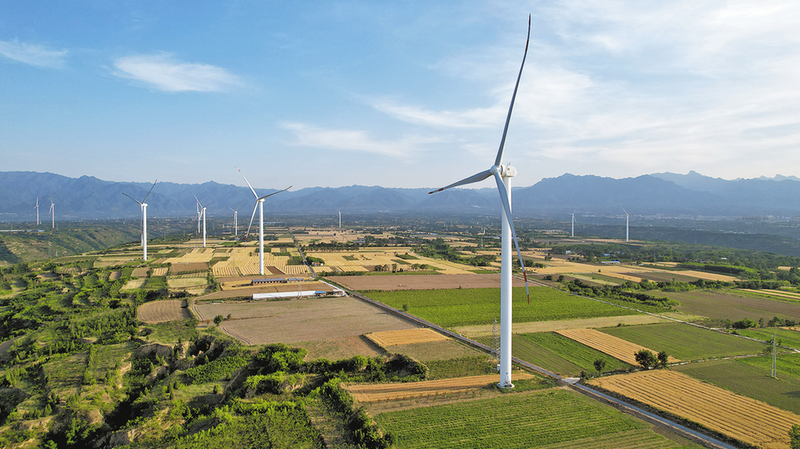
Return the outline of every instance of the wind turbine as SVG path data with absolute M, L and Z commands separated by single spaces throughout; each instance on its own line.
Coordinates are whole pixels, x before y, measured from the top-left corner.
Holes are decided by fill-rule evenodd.
M 142 230 L 140 238 L 143 249 L 143 260 L 147 262 L 147 228 L 146 211 L 147 205 L 146 200 L 149 196 L 155 186 L 157 182 L 157 178 L 153 185 L 144 198 L 141 202 L 135 199 L 129 195 L 123 192 L 123 194 L 131 199 L 140 205 L 142 216 Z
M 56 228 L 55 227 L 54 222 L 54 204 L 51 197 L 51 206 L 49 210 L 50 215 L 51 213 L 51 217 L 52 229 Z
M 199 212 L 198 217 L 198 225 L 201 215 L 202 217 L 202 223 L 203 243 L 203 247 L 206 248 L 206 207 L 212 203 L 210 203 L 205 206 L 204 207 L 199 200 L 195 195 Z
M 342 223 L 341 212 L 339 209 L 338 213 L 339 225 L 339 229 L 341 229 Z
M 36 203 L 34 209 L 36 209 L 36 221 L 37 227 L 40 223 L 39 212 L 39 205 L 38 196 L 36 199 Z
M 264 236 L 263 227 L 264 223 L 263 216 L 263 203 L 266 198 L 279 193 L 286 191 L 292 187 L 292 185 L 282 190 L 260 197 L 256 193 L 251 185 L 240 169 L 237 168 L 247 184 L 256 199 L 256 203 L 254 207 L 247 233 L 246 235 L 249 235 L 249 231 L 256 211 L 256 207 L 258 207 L 260 215 L 259 236 L 259 274 L 264 276 L 264 251 L 263 240 Z
M 630 242 L 629 241 L 629 215 L 625 209 L 621 205 L 622 210 L 625 212 L 626 216 L 626 243 Z
M 527 52 L 530 32 L 530 14 L 525 50 L 510 104 L 501 140 L 494 164 L 488 169 L 467 178 L 434 191 L 429 192 L 430 194 L 451 188 L 481 181 L 494 176 L 498 189 L 501 202 L 501 224 L 502 230 L 501 253 L 501 338 L 500 361 L 500 380 L 499 387 L 504 388 L 514 388 L 511 382 L 512 292 L 512 249 L 511 244 L 512 238 L 516 249 L 525 280 L 529 303 L 529 292 L 525 267 L 519 247 L 511 215 L 511 204 L 510 197 L 511 191 L 510 178 L 517 174 L 516 169 L 511 166 L 502 165 L 503 152 L 510 120 Z
M 234 213 L 234 235 L 238 237 L 238 210 L 241 204 L 241 202 L 240 202 L 235 209 L 229 207 Z
M 575 210 L 572 214 L 572 222 L 571 237 L 573 237 L 574 239 L 575 221 L 575 212 L 576 212 Z

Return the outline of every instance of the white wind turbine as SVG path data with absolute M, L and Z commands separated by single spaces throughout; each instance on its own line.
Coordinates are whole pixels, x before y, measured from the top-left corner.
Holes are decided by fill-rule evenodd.
M 625 209 L 621 205 L 622 210 L 625 212 L 626 216 L 626 243 L 630 242 L 629 241 L 629 215 Z
M 572 222 L 571 237 L 573 237 L 575 236 L 574 232 L 575 228 L 575 212 L 576 212 L 575 210 L 572 214 Z
M 37 227 L 40 223 L 39 210 L 39 204 L 38 197 L 36 198 L 36 202 L 34 208 L 35 210 L 36 208 L 36 221 Z
M 51 215 L 51 221 L 52 229 L 56 228 L 55 227 L 54 222 L 54 203 L 51 197 L 51 206 L 49 210 L 49 212 Z
M 259 274 L 264 276 L 264 243 L 263 245 L 264 233 L 263 206 L 264 200 L 268 197 L 286 191 L 292 187 L 292 185 L 282 190 L 274 192 L 265 196 L 259 197 L 249 182 L 240 169 L 236 168 L 240 173 L 246 182 L 251 191 L 255 195 L 256 200 L 248 229 L 245 239 L 246 240 L 256 211 L 256 207 L 258 207 L 260 215 L 259 230 Z
M 234 213 L 234 235 L 238 237 L 238 210 L 241 204 L 241 202 L 240 202 L 235 209 L 230 207 L 228 208 L 231 209 Z
M 198 225 L 200 220 L 200 217 L 202 217 L 202 223 L 203 243 L 203 247 L 206 248 L 206 207 L 212 203 L 210 203 L 205 206 L 203 206 L 199 199 L 195 196 L 197 203 L 199 212 L 198 217 Z
M 141 202 L 135 199 L 129 195 L 123 192 L 123 194 L 131 199 L 140 205 L 142 216 L 142 229 L 140 237 L 140 242 L 143 248 L 143 260 L 147 262 L 147 226 L 146 211 L 147 205 L 146 200 L 149 196 L 158 181 L 156 180 L 153 185 L 144 198 Z
M 501 140 L 494 164 L 489 169 L 429 193 L 439 192 L 454 187 L 478 182 L 493 176 L 497 185 L 502 205 L 501 210 L 502 239 L 501 244 L 501 300 L 500 379 L 499 387 L 504 388 L 514 388 L 511 382 L 512 292 L 512 249 L 511 244 L 512 238 L 516 249 L 524 277 L 529 300 L 529 293 L 525 268 L 519 247 L 511 215 L 511 203 L 510 199 L 511 189 L 509 178 L 516 176 L 516 169 L 510 166 L 501 165 L 506 137 L 517 91 L 527 53 L 530 30 L 530 16 L 529 14 L 528 32 L 524 54 L 509 108 Z

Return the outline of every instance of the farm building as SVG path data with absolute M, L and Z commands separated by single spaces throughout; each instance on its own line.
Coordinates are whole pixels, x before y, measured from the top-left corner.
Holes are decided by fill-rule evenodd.
M 278 283 L 299 282 L 307 280 L 303 278 L 263 278 L 261 279 L 255 279 L 251 280 L 251 285 L 270 284 Z

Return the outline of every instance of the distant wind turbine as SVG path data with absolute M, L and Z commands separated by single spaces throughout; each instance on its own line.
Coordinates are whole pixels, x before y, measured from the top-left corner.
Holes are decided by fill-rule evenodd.
M 157 182 L 157 178 L 153 185 L 144 198 L 141 202 L 137 200 L 129 195 L 123 192 L 123 194 L 131 199 L 140 205 L 142 216 L 142 229 L 140 238 L 141 244 L 143 248 L 143 260 L 147 262 L 147 224 L 146 211 L 147 205 L 146 200 L 149 196 L 155 186 Z
M 571 237 L 573 237 L 575 236 L 574 232 L 575 228 L 575 215 L 576 211 L 575 210 L 572 214 L 572 226 Z
M 493 176 L 497 185 L 501 202 L 501 221 L 502 229 L 501 252 L 501 338 L 500 361 L 500 380 L 499 387 L 504 388 L 514 388 L 511 382 L 512 292 L 512 251 L 511 244 L 512 238 L 515 245 L 524 277 L 529 300 L 529 294 L 526 271 L 517 239 L 511 215 L 511 204 L 510 197 L 511 193 L 510 178 L 516 176 L 516 169 L 511 166 L 502 165 L 503 152 L 510 120 L 527 52 L 530 33 L 530 23 L 531 19 L 529 14 L 528 31 L 525 50 L 510 104 L 501 140 L 494 164 L 489 169 L 429 193 L 439 192 L 451 188 L 481 181 Z
M 242 176 L 256 199 L 256 203 L 254 207 L 250 222 L 246 236 L 249 235 L 249 231 L 252 224 L 256 209 L 258 207 L 260 215 L 259 236 L 259 274 L 264 275 L 264 245 L 263 247 L 264 235 L 263 204 L 265 199 L 273 195 L 286 191 L 292 187 L 292 185 L 282 190 L 278 191 L 259 197 L 249 182 L 240 169 L 236 168 Z
M 55 229 L 54 220 L 54 203 L 51 197 L 51 205 L 49 211 L 49 212 L 51 215 L 52 229 Z
M 341 211 L 339 209 L 338 213 L 339 223 L 339 229 L 341 229 L 342 225 Z
M 241 202 L 240 202 L 235 209 L 230 207 L 228 208 L 231 209 L 234 213 L 234 235 L 238 237 L 238 210 L 241 204 Z
M 629 215 L 625 209 L 621 205 L 622 210 L 625 212 L 626 216 L 626 243 L 630 242 L 629 241 Z
M 212 203 L 210 203 L 205 206 L 203 206 L 199 199 L 195 196 L 197 203 L 199 212 L 198 219 L 198 223 L 201 216 L 202 218 L 202 225 L 203 243 L 203 247 L 206 248 L 206 207 Z
M 38 197 L 36 198 L 36 202 L 34 208 L 35 210 L 36 208 L 36 221 L 37 227 L 40 223 L 39 210 L 39 204 Z

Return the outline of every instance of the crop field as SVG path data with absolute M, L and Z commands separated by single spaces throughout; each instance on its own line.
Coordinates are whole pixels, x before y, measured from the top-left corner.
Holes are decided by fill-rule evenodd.
M 226 316 L 231 313 L 231 319 L 223 321 L 219 328 L 247 344 L 266 344 L 280 342 L 288 344 L 361 335 L 365 333 L 392 330 L 410 329 L 416 326 L 386 313 L 375 307 L 350 297 L 320 298 L 285 301 L 229 301 L 217 303 L 195 304 L 192 309 L 199 320 L 208 320 L 218 315 Z
M 414 254 L 415 259 L 404 261 L 398 258 L 397 254 L 404 255 L 411 249 L 406 247 L 392 247 L 390 248 L 371 248 L 359 251 L 324 252 L 310 251 L 306 255 L 325 260 L 326 267 L 336 271 L 353 272 L 364 272 L 373 271 L 375 265 L 387 265 L 391 268 L 394 263 L 405 271 L 409 270 L 411 264 L 424 264 L 435 267 L 441 274 L 469 274 L 469 270 L 475 267 L 436 259 L 432 259 Z
M 693 360 L 720 357 L 758 354 L 763 350 L 764 344 L 731 335 L 697 327 L 678 323 L 665 323 L 649 325 L 616 327 L 601 329 L 605 333 L 657 351 L 664 351 L 682 360 Z
M 383 413 L 374 416 L 379 425 L 397 437 L 397 447 L 401 449 L 452 448 L 486 449 L 491 448 L 517 449 L 534 447 L 551 448 L 585 448 L 612 447 L 621 449 L 646 447 L 656 449 L 686 447 L 651 430 L 648 425 L 618 411 L 572 391 L 552 388 L 545 390 L 508 394 L 489 399 L 483 399 Z M 581 419 L 588 416 L 592 419 Z
M 719 291 L 662 292 L 654 292 L 659 296 L 664 296 L 679 301 L 681 305 L 676 308 L 685 313 L 721 320 L 729 319 L 733 321 L 749 318 L 755 321 L 761 318 L 767 321 L 776 315 L 780 318 L 797 320 L 800 315 L 800 302 L 794 302 L 787 300 L 770 299 L 736 290 L 723 290 Z
M 152 269 L 152 276 L 166 276 L 168 273 L 169 268 L 167 267 L 157 267 Z
M 778 379 L 770 378 L 771 364 L 771 358 L 766 356 L 712 361 L 700 363 L 695 363 L 673 367 L 671 369 L 720 387 L 738 394 L 763 401 L 773 406 L 795 413 L 800 414 L 800 403 L 797 399 L 797 393 L 800 389 L 800 376 L 797 372 L 798 368 L 798 355 L 781 355 L 777 357 Z
M 380 346 L 403 345 L 450 340 L 449 338 L 431 329 L 425 328 L 410 329 L 391 331 L 377 332 L 364 335 Z
M 500 288 L 500 274 L 471 274 L 435 275 L 401 276 L 328 276 L 327 278 L 350 289 L 358 291 L 371 291 L 422 290 L 470 288 Z M 524 281 L 513 277 L 512 283 L 514 287 L 524 287 Z
M 630 315 L 592 318 L 546 321 L 519 323 L 515 323 L 512 330 L 514 334 L 551 332 L 559 330 L 579 328 L 602 328 L 615 326 L 648 324 L 664 322 L 668 322 L 669 320 L 657 316 L 640 314 L 641 315 Z M 486 324 L 482 325 L 460 326 L 454 328 L 455 332 L 472 337 L 480 337 L 492 335 L 493 324 Z
M 649 350 L 654 353 L 660 352 L 651 349 L 593 329 L 572 329 L 557 331 L 558 334 L 573 340 L 617 359 L 630 365 L 637 365 L 635 358 L 635 354 L 642 350 Z M 670 355 L 669 362 L 672 363 L 680 361 Z
M 701 381 L 675 371 L 665 370 L 652 370 L 593 379 L 590 383 L 684 418 L 749 444 L 767 448 L 786 448 L 789 444 L 789 430 L 793 424 L 800 423 L 800 416 L 760 401 L 736 394 L 724 389 Z
M 187 319 L 191 317 L 187 309 L 181 307 L 183 301 L 179 300 L 163 300 L 148 302 L 138 307 L 137 312 L 139 319 L 146 323 L 157 323 Z
M 127 291 L 132 290 L 139 289 L 143 287 L 146 281 L 147 280 L 143 278 L 141 279 L 132 279 L 127 282 L 126 285 L 121 288 L 120 291 Z
M 491 323 L 500 316 L 499 289 L 460 289 L 386 292 L 370 292 L 368 296 L 378 301 L 399 309 L 406 305 L 409 313 L 445 327 L 450 327 Z M 530 287 L 531 296 L 530 305 L 527 304 L 524 288 L 513 288 L 513 323 L 522 323 L 532 321 L 557 320 L 606 316 L 632 315 L 636 312 L 568 294 L 561 291 L 545 287 Z
M 796 293 L 777 290 L 765 289 L 741 289 L 742 291 L 746 291 L 758 295 L 765 296 L 768 298 L 773 298 L 785 300 L 791 300 L 800 301 L 800 296 Z
M 204 277 L 182 278 L 174 278 L 174 277 L 167 280 L 169 288 L 174 289 L 183 289 L 201 287 L 207 285 L 207 279 Z
M 208 270 L 208 262 L 173 262 L 170 268 L 170 275 L 178 275 L 187 273 L 200 272 L 204 272 Z
M 120 279 L 122 273 L 120 272 L 122 271 L 114 271 L 109 274 L 109 281 L 114 281 Z
M 800 350 L 800 332 L 787 328 L 754 328 L 750 329 L 743 329 L 735 330 L 738 334 L 768 342 L 772 340 L 774 334 L 778 344 L 782 346 Z M 778 349 L 778 353 L 780 353 L 781 349 Z
M 357 401 L 362 403 L 401 399 L 405 399 L 458 392 L 474 389 L 483 388 L 498 382 L 499 374 L 463 377 L 415 382 L 377 384 L 356 384 L 344 386 Z M 531 379 L 533 375 L 526 373 L 517 373 L 514 379 Z
M 404 354 L 421 361 L 426 362 L 458 358 L 478 356 L 487 356 L 483 352 L 455 340 L 448 339 L 439 341 L 388 346 L 383 348 L 389 352 L 394 353 Z
M 103 268 L 118 265 L 122 265 L 134 258 L 135 256 L 105 256 L 97 258 L 94 262 L 93 268 Z
M 146 278 L 148 275 L 149 268 L 147 267 L 139 267 L 134 269 L 132 273 L 132 277 L 141 278 Z
M 320 358 L 325 358 L 331 360 L 338 360 L 352 357 L 356 355 L 362 355 L 366 357 L 374 357 L 383 354 L 384 352 L 362 336 L 346 336 L 348 337 L 328 338 L 319 340 L 294 343 L 293 346 L 300 347 L 307 350 L 306 360 L 314 360 Z
M 606 371 L 630 368 L 630 364 L 615 359 L 599 351 L 553 332 L 515 335 L 512 341 L 512 349 L 514 356 L 547 369 L 563 376 L 578 376 L 581 371 L 594 372 L 594 361 L 600 359 L 606 360 Z M 488 343 L 488 339 L 483 339 L 482 342 Z

